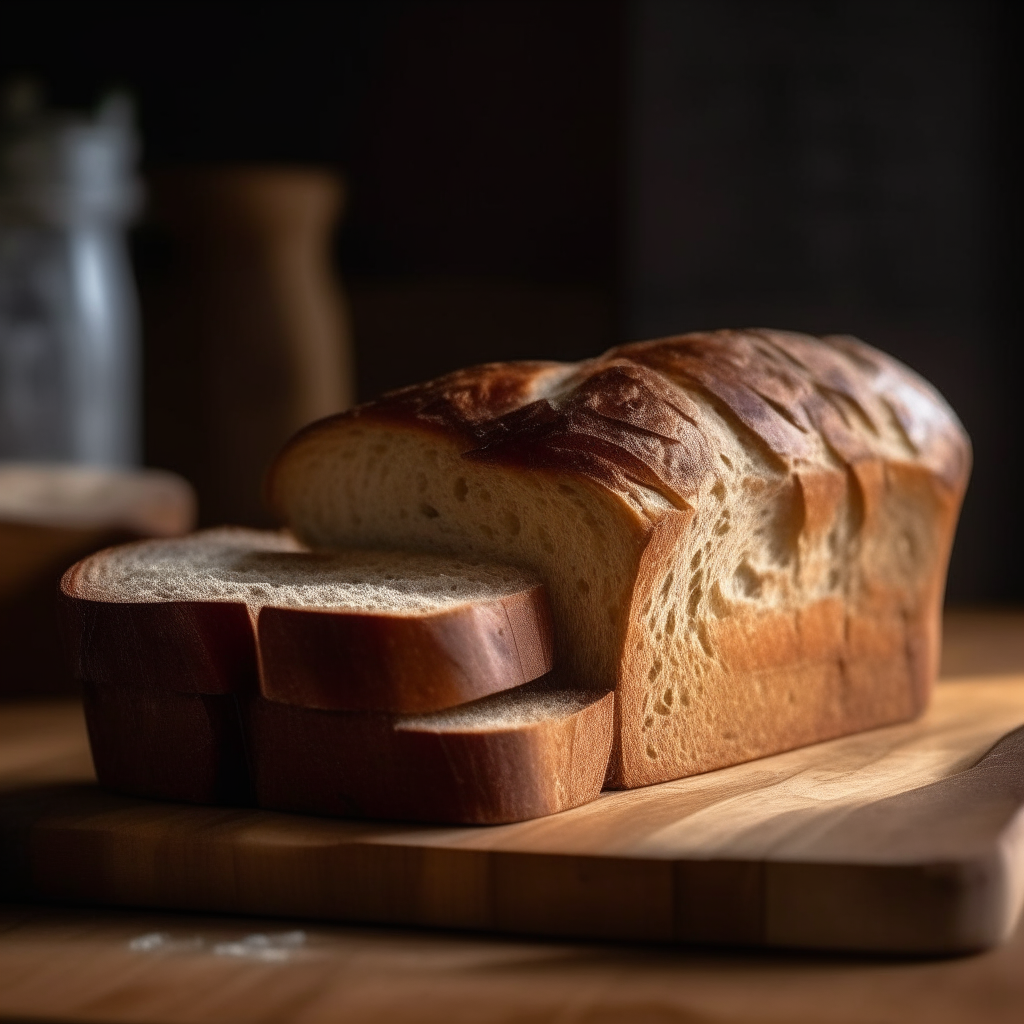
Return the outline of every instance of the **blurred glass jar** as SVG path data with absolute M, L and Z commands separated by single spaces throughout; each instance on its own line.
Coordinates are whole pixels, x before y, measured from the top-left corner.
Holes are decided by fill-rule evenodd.
M 137 150 L 131 102 L 118 94 L 105 99 L 93 117 L 42 110 L 31 88 L 21 84 L 7 90 L 0 128 L 0 458 L 68 461 L 126 467 L 139 461 L 140 444 L 138 307 L 125 238 L 125 225 L 140 205 L 141 189 L 134 175 Z

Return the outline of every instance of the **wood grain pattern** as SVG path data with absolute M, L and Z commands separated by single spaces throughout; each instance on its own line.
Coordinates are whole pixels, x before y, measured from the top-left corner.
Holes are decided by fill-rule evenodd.
M 10 897 L 475 929 L 565 936 L 907 952 L 951 952 L 982 948 L 1008 937 L 1020 908 L 1024 870 L 1024 738 L 1024 676 L 943 683 L 925 719 L 646 789 L 606 794 L 590 805 L 544 819 L 493 828 L 446 828 L 302 818 L 268 812 L 160 804 L 109 795 L 84 782 L 19 790 L 0 799 L 0 828 L 8 868 L 4 880 Z
M 472 935 L 412 929 L 351 927 L 287 920 L 136 911 L 0 906 L 0 1020 L 122 1024 L 563 1024 L 975 1024 L 1019 1024 L 1024 993 L 1024 927 L 1005 945 L 973 957 L 900 959 L 564 941 Z

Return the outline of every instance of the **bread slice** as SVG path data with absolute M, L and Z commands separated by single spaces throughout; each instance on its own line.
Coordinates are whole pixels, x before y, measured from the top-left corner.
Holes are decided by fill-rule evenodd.
M 235 635 L 256 632 L 261 691 L 269 699 L 311 708 L 412 713 L 440 710 L 528 682 L 548 672 L 553 661 L 550 615 L 544 590 L 527 572 L 514 568 L 397 551 L 312 552 L 302 548 L 287 534 L 222 527 L 177 540 L 126 545 L 82 561 L 64 576 L 63 593 L 110 616 L 131 614 L 138 632 L 142 621 L 156 620 L 139 646 L 140 658 L 156 656 L 147 677 L 176 692 L 238 693 L 255 657 Z M 110 662 L 110 644 L 78 650 L 83 658 L 104 658 L 102 667 L 79 666 L 81 677 L 96 679 L 118 669 L 120 662 Z M 216 624 L 211 635 L 203 620 L 213 615 Z
M 624 346 L 583 364 L 515 363 L 477 367 L 407 389 L 305 429 L 288 444 L 271 471 L 267 494 L 281 518 L 306 542 L 318 546 L 397 546 L 521 565 L 539 574 L 552 598 L 559 670 L 570 687 L 616 690 L 617 711 L 610 782 L 625 788 L 672 779 L 857 730 L 908 719 L 923 710 L 936 672 L 945 570 L 970 466 L 970 444 L 956 417 L 934 389 L 898 362 L 849 337 L 814 338 L 778 330 L 716 331 Z
M 553 662 L 551 614 L 545 590 L 532 575 L 511 567 L 466 562 L 405 552 L 348 551 L 275 557 L 272 567 L 282 575 L 272 602 L 259 609 L 257 623 L 260 688 L 264 696 L 275 701 L 324 710 L 411 713 L 437 711 L 524 684 L 549 672 Z M 297 593 L 302 585 L 317 589 L 316 593 Z M 268 571 L 271 561 L 264 555 L 260 560 Z
M 248 723 L 257 803 L 262 807 L 302 813 L 457 824 L 495 824 L 536 818 L 578 806 L 596 798 L 602 788 L 612 742 L 613 694 L 553 689 L 548 678 L 459 707 L 427 715 L 387 716 L 307 710 L 259 699 L 248 705 Z
M 522 684 L 549 671 L 552 659 L 550 617 L 543 589 L 522 570 L 416 554 L 360 551 L 319 554 L 304 549 L 286 534 L 229 528 L 205 531 L 180 540 L 140 542 L 103 551 L 75 565 L 62 578 L 63 618 L 75 676 L 82 681 L 98 774 L 103 784 L 129 792 L 202 802 L 239 801 L 249 794 L 237 699 L 262 691 L 265 697 L 307 707 L 406 713 L 439 710 Z

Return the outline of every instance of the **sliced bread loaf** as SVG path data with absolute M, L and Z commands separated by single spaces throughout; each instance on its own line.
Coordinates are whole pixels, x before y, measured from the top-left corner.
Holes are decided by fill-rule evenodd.
M 560 673 L 570 686 L 616 690 L 617 712 L 611 783 L 625 788 L 673 779 L 849 732 L 907 719 L 923 710 L 936 673 L 945 570 L 970 466 L 970 444 L 956 417 L 934 389 L 897 361 L 849 337 L 815 338 L 783 331 L 751 330 L 702 333 L 624 346 L 582 364 L 504 363 L 471 368 L 400 392 L 306 428 L 288 444 L 270 473 L 269 497 L 282 518 L 305 542 L 322 547 L 384 545 L 496 560 L 531 568 L 545 583 L 552 601 Z
M 147 679 L 179 692 L 238 693 L 254 662 L 251 634 L 255 628 L 261 690 L 267 698 L 311 708 L 411 713 L 441 710 L 522 684 L 549 672 L 553 661 L 550 616 L 543 587 L 527 572 L 511 567 L 404 552 L 352 550 L 328 553 L 307 551 L 286 534 L 223 527 L 175 540 L 143 542 L 110 549 L 78 563 L 65 576 L 61 587 L 81 615 L 103 616 L 125 633 L 124 617 L 132 618 L 139 658 L 153 662 L 145 672 Z M 124 676 L 124 644 L 75 645 L 79 677 L 95 679 Z M 144 672 L 133 662 L 127 677 L 136 681 Z
M 347 551 L 258 557 L 253 570 L 275 580 L 273 596 L 258 612 L 257 625 L 260 689 L 266 698 L 307 708 L 412 713 L 442 710 L 529 682 L 552 668 L 552 627 L 546 593 L 533 575 L 511 567 L 467 562 L 405 552 Z

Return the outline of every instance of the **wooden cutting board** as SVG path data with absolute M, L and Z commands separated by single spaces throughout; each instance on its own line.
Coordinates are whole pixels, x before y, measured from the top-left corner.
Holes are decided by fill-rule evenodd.
M 6 898 L 490 930 L 540 935 L 921 953 L 953 953 L 988 947 L 1012 933 L 1024 896 L 1024 676 L 940 683 L 930 712 L 918 722 L 849 737 L 684 780 L 629 792 L 605 793 L 592 805 L 544 819 L 507 826 L 445 828 L 308 818 L 254 810 L 174 805 L 120 797 L 101 791 L 79 770 L 77 779 L 28 785 L 25 779 L 0 797 L 0 845 Z M 65 744 L 62 765 L 75 763 Z M 79 751 L 86 740 L 77 721 Z

